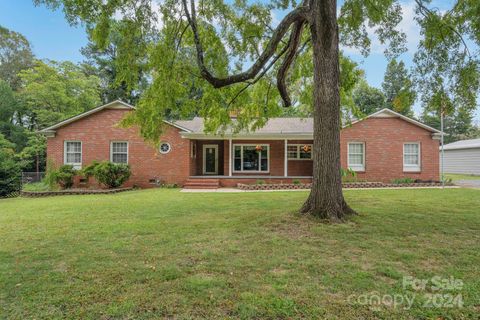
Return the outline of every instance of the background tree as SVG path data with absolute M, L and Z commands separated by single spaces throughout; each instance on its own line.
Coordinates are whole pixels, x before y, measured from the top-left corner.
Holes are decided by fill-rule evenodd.
M 33 65 L 34 61 L 34 56 L 32 52 L 30 44 L 26 38 L 19 33 L 10 30 L 0 26 L 0 78 L 7 82 L 13 90 L 17 90 L 20 84 L 18 74 L 21 71 L 27 69 Z
M 14 150 L 19 151 L 27 144 L 27 134 L 25 130 L 18 122 L 23 106 L 8 83 L 0 78 L 0 132 L 4 137 L 4 138 L 12 142 Z
M 26 106 L 24 125 L 31 130 L 47 127 L 62 120 L 88 110 L 100 104 L 99 83 L 99 79 L 95 76 L 89 76 L 85 74 L 81 67 L 69 62 L 64 62 L 46 61 L 48 62 L 37 61 L 36 65 L 30 69 L 22 71 L 19 75 L 22 82 L 22 88 L 18 91 Z
M 118 69 L 122 68 L 121 63 L 126 59 L 118 56 L 126 51 L 118 48 L 128 45 L 132 45 L 131 41 L 136 42 L 132 40 L 123 37 L 120 31 L 128 26 L 119 21 L 111 20 L 110 24 L 111 28 L 109 34 L 107 43 L 105 47 L 101 47 L 93 40 L 94 34 L 94 30 L 89 30 L 89 44 L 80 51 L 87 59 L 86 63 L 93 68 L 88 69 L 101 80 L 101 93 L 103 102 L 107 103 L 117 99 L 120 99 L 131 104 L 135 104 L 147 85 L 147 80 L 144 66 L 138 67 L 138 73 L 132 82 L 136 85 L 129 87 L 125 81 L 117 78 Z M 134 43 L 134 48 L 139 48 Z
M 386 54 L 392 56 L 402 51 L 405 35 L 395 29 L 401 19 L 401 7 L 396 0 L 345 0 L 338 15 L 335 0 L 275 1 L 258 2 L 206 0 L 198 2 L 165 0 L 160 3 L 158 12 L 153 12 L 151 2 L 130 0 L 118 1 L 91 0 L 87 3 L 79 0 L 35 0 L 55 8 L 62 5 L 67 18 L 72 24 L 82 19 L 94 32 L 94 39 L 102 48 L 107 44 L 110 27 L 110 17 L 117 16 L 130 26 L 121 35 L 127 37 L 149 34 L 159 17 L 162 23 L 158 44 L 149 47 L 146 39 L 140 49 L 127 46 L 124 63 L 117 76 L 121 79 L 137 70 L 140 63 L 136 55 L 143 57 L 142 50 L 148 57 L 152 82 L 141 99 L 130 123 L 140 124 L 142 136 L 157 141 L 161 131 L 159 127 L 167 109 L 196 110 L 207 119 L 206 130 L 219 132 L 232 123 L 228 115 L 234 109 L 239 116 L 235 129 L 247 128 L 253 130 L 264 124 L 267 118 L 281 113 L 280 106 L 290 107 L 294 100 L 290 95 L 302 90 L 291 90 L 293 86 L 307 87 L 312 80 L 312 112 L 314 120 L 313 175 L 312 190 L 301 211 L 331 220 L 342 220 L 352 212 L 342 196 L 340 170 L 340 95 L 339 40 L 346 46 L 360 48 L 364 54 L 368 54 L 370 44 L 367 28 L 373 29 L 381 42 L 390 44 Z M 478 28 L 475 1 L 462 1 L 457 12 L 465 27 L 461 32 L 474 33 Z M 303 81 L 292 81 L 291 76 L 302 72 L 301 65 L 297 61 L 310 53 L 314 79 L 305 77 Z M 424 1 L 417 0 L 419 19 L 429 30 L 440 22 L 428 12 Z M 272 10 L 283 9 L 285 14 L 277 26 L 272 25 Z M 422 64 L 422 56 L 416 60 Z
M 473 124 L 473 116 L 470 110 L 463 108 L 457 108 L 449 111 L 444 118 L 444 143 L 446 144 L 460 140 L 478 138 L 478 129 Z M 440 129 L 440 116 L 439 112 L 436 108 L 428 109 L 426 107 L 422 114 L 422 122 L 435 128 Z
M 412 82 L 403 61 L 397 62 L 395 58 L 388 63 L 387 67 L 382 85 L 383 92 L 386 100 L 386 107 L 407 116 L 412 117 L 413 113 L 412 107 L 415 102 L 416 96 Z
M 356 105 L 363 116 L 369 115 L 373 113 L 386 107 L 386 102 L 385 96 L 381 90 L 371 86 L 363 79 L 356 84 L 356 86 L 353 92 L 353 100 Z
M 480 25 L 478 17 L 478 1 L 455 1 L 449 10 L 443 10 L 433 7 L 429 7 L 426 1 L 416 0 L 420 17 L 419 22 L 423 38 L 420 42 L 419 49 L 414 57 L 415 65 L 416 85 L 419 92 L 424 111 L 424 120 L 429 121 L 439 122 L 441 113 L 445 115 L 446 132 L 450 134 L 446 137 L 446 141 L 452 141 L 458 138 L 471 124 L 471 120 L 474 111 L 477 107 L 478 94 L 480 89 L 480 67 L 479 63 Z
M 20 180 L 21 172 L 21 168 L 19 164 L 14 157 L 14 145 L 10 142 L 0 133 L 0 197 L 4 197 L 9 195 L 14 192 L 19 190 L 21 184 Z

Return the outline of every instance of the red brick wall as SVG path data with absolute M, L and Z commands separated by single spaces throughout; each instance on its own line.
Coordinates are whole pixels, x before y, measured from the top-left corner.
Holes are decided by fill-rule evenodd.
M 110 109 L 103 110 L 58 129 L 54 138 L 48 138 L 47 147 L 47 155 L 57 166 L 63 164 L 64 158 L 64 140 L 75 140 L 82 141 L 82 166 L 86 166 L 94 160 L 102 161 L 110 159 L 110 141 L 129 141 L 129 162 L 132 171 L 132 175 L 126 186 L 137 185 L 143 187 L 153 186 L 149 183 L 150 179 L 158 178 L 167 183 L 174 183 L 183 184 L 190 174 L 190 141 L 180 137 L 178 128 L 166 125 L 165 132 L 161 140 L 170 143 L 171 151 L 166 154 L 159 153 L 157 149 L 142 139 L 135 127 L 125 129 L 115 126 L 129 110 Z
M 200 175 L 203 167 L 202 146 L 207 143 L 219 144 L 219 175 L 228 175 L 229 167 L 229 158 L 228 141 L 192 141 L 196 146 L 196 158 L 191 157 L 191 140 L 181 138 L 178 128 L 167 126 L 162 140 L 171 144 L 172 150 L 167 154 L 161 154 L 151 145 L 147 143 L 139 136 L 137 128 L 122 128 L 115 126 L 129 110 L 110 109 L 101 111 L 58 129 L 54 138 L 48 138 L 47 151 L 48 157 L 58 165 L 63 164 L 64 140 L 82 140 L 82 162 L 84 167 L 94 160 L 110 160 L 110 141 L 129 141 L 129 163 L 132 169 L 132 176 L 126 185 L 137 185 L 143 187 L 150 187 L 149 179 L 157 178 L 168 183 L 176 183 L 182 185 L 190 175 Z M 366 155 L 366 171 L 358 174 L 358 178 L 364 180 L 389 182 L 393 179 L 404 177 L 427 180 L 439 180 L 438 140 L 432 140 L 430 132 L 397 118 L 369 118 L 341 131 L 341 167 L 347 167 L 347 145 L 349 141 L 360 141 L 365 143 Z M 241 140 L 232 143 L 259 144 L 270 144 L 269 173 L 250 173 L 250 175 L 284 176 L 284 140 L 267 140 L 263 141 Z M 415 173 L 403 172 L 403 142 L 419 142 L 421 146 L 421 172 Z M 312 160 L 288 160 L 288 176 L 312 176 Z M 307 140 L 288 142 L 294 144 L 312 143 Z M 236 175 L 249 175 L 249 173 L 232 173 Z
M 409 177 L 414 179 L 431 180 L 439 180 L 439 158 L 438 154 L 439 140 L 433 140 L 430 132 L 398 118 L 370 118 L 354 124 L 350 127 L 346 128 L 341 131 L 341 161 L 342 167 L 347 168 L 347 154 L 348 142 L 365 142 L 365 172 L 358 174 L 358 179 L 372 181 L 391 182 L 391 180 L 398 178 Z M 403 172 L 403 144 L 407 142 L 419 142 L 421 151 L 421 172 Z

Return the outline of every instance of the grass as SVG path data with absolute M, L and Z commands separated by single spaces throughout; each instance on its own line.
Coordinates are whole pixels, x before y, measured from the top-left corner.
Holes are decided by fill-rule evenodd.
M 50 191 L 50 188 L 46 183 L 42 182 L 36 182 L 34 183 L 23 184 L 22 189 L 24 191 Z
M 480 176 L 478 175 L 459 174 L 445 174 L 446 179 L 451 179 L 452 181 L 465 180 L 480 180 Z
M 181 193 L 175 189 L 155 189 L 110 195 L 66 196 L 49 198 L 0 200 L 0 319 L 154 319 L 163 318 L 186 319 L 317 319 L 477 319 L 480 311 L 480 190 L 466 189 L 378 190 L 355 190 L 346 192 L 347 201 L 361 214 L 345 224 L 329 225 L 294 214 L 307 196 L 306 192 L 219 193 Z M 427 280 L 435 276 L 460 278 L 464 283 L 463 288 L 441 293 L 462 294 L 464 308 L 424 308 L 425 293 L 402 288 L 402 279 L 405 275 Z M 370 306 L 348 298 L 371 293 L 418 296 L 411 309 L 388 305 Z

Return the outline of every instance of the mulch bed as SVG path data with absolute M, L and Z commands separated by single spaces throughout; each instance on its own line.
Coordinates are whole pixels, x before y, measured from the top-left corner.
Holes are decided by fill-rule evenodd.
M 343 183 L 342 186 L 344 188 L 401 188 L 424 187 L 437 187 L 442 186 L 442 182 L 429 182 L 407 183 L 398 184 L 377 182 L 350 182 L 348 183 Z M 301 189 L 311 189 L 311 183 L 291 184 L 244 184 L 238 183 L 237 187 L 242 190 L 278 190 Z M 451 185 L 450 183 L 445 185 Z
M 76 195 L 99 194 L 112 194 L 127 191 L 133 190 L 133 188 L 117 188 L 115 189 L 70 189 L 55 191 L 20 191 L 20 196 L 33 198 L 38 197 L 43 197 L 63 195 Z

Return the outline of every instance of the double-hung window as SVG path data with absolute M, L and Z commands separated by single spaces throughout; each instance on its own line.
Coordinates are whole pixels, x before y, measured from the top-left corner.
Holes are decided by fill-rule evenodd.
M 349 143 L 348 144 L 348 167 L 355 171 L 365 171 L 365 144 L 362 142 L 351 142 Z
M 110 152 L 110 161 L 114 163 L 128 163 L 128 142 L 124 141 L 113 141 L 112 143 L 111 141 Z
M 234 150 L 234 168 L 233 166 L 235 172 L 269 172 L 269 145 L 261 144 L 262 145 L 241 144 L 243 145 L 236 144 L 233 146 Z
M 409 172 L 407 171 L 413 172 L 422 170 L 421 169 L 420 161 L 421 157 L 420 148 L 420 144 L 418 143 L 404 143 L 403 148 L 403 170 Z
M 310 144 L 291 144 L 287 145 L 287 156 L 289 160 L 311 160 L 312 158 L 312 145 Z
M 80 141 L 65 141 L 64 144 L 64 164 L 72 165 L 75 169 L 80 169 L 82 165 L 82 142 Z

